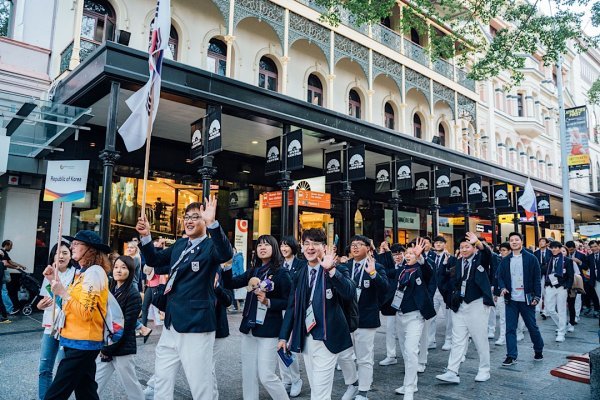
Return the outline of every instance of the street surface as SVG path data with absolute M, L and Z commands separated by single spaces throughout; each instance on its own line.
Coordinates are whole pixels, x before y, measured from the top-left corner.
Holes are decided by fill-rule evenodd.
M 545 344 L 543 363 L 533 362 L 533 352 L 528 335 L 519 345 L 519 363 L 512 367 L 501 367 L 505 354 L 505 346 L 495 346 L 491 339 L 491 379 L 487 382 L 477 384 L 474 380 L 477 371 L 478 359 L 474 345 L 470 345 L 466 360 L 460 369 L 461 385 L 440 384 L 435 378 L 446 365 L 449 353 L 441 350 L 443 324 L 438 324 L 438 349 L 430 351 L 428 368 L 424 374 L 419 374 L 418 392 L 414 399 L 465 400 L 469 399 L 486 400 L 526 399 L 531 400 L 571 399 L 584 400 L 591 399 L 590 386 L 550 376 L 550 370 L 566 362 L 566 356 L 577 353 L 585 353 L 598 347 L 598 321 L 593 319 L 582 318 L 574 333 L 568 334 L 565 343 L 555 343 L 554 325 L 550 319 L 543 321 L 538 318 Z M 12 324 L 0 325 L 0 400 L 29 400 L 37 398 L 39 346 L 42 330 L 40 322 L 42 314 L 36 313 L 29 317 L 14 317 Z M 221 400 L 242 399 L 239 321 L 242 313 L 232 313 L 230 317 L 231 336 L 227 338 L 226 350 L 217 363 L 217 375 L 219 382 Z M 397 365 L 381 367 L 377 363 L 385 357 L 385 332 L 381 327 L 376 335 L 374 384 L 369 399 L 401 399 L 400 395 L 395 395 L 394 389 L 402 385 L 404 368 L 400 357 Z M 146 345 L 138 338 L 137 373 L 139 379 L 144 386 L 154 370 L 154 351 L 161 329 L 157 327 Z M 110 400 L 127 399 L 115 375 L 100 398 Z M 192 399 L 182 372 L 176 387 L 175 399 Z M 333 399 L 340 399 L 345 389 L 341 372 L 337 370 L 334 384 Z M 310 394 L 303 363 L 301 365 L 305 385 L 299 400 L 309 400 Z M 261 389 L 261 399 L 270 399 L 266 392 Z

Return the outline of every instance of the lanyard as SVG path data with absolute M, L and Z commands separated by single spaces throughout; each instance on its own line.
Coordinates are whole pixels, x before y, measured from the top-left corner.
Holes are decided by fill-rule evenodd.
M 413 274 L 415 273 L 417 269 L 416 267 L 412 268 L 408 268 L 404 267 L 406 268 L 400 273 L 397 284 L 397 289 L 400 290 L 401 282 L 405 279 L 403 279 L 406 274 L 410 275 L 409 276 L 404 285 L 405 289 L 407 287 Z
M 354 281 L 356 264 L 360 264 L 361 272 L 359 278 L 358 286 L 360 287 L 365 270 L 363 264 L 362 266 L 362 261 L 358 263 L 354 263 L 353 268 L 352 276 Z

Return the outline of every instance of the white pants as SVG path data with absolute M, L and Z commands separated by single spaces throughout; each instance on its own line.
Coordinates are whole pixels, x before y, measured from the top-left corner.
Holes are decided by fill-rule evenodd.
M 301 379 L 299 366 L 300 362 L 299 357 L 296 357 L 296 360 L 288 367 L 284 364 L 280 357 L 277 357 L 281 380 L 285 385 L 290 385 L 300 380 Z M 283 314 L 285 317 L 285 312 Z
M 600 300 L 600 282 L 596 280 L 594 288 L 597 295 Z
M 213 393 L 213 400 L 219 400 L 218 382 L 216 376 L 216 362 L 220 354 L 222 353 L 226 346 L 225 342 L 225 338 L 215 339 L 213 350 L 213 368 L 212 372 L 213 378 L 213 385 L 214 389 Z
M 429 320 L 430 322 L 428 336 L 428 346 L 432 346 L 436 343 L 437 321 L 439 317 L 443 318 L 446 311 L 445 302 L 444 304 L 443 298 L 440 292 L 436 288 L 436 291 L 434 295 L 433 300 L 434 311 L 436 312 L 436 316 Z
M 242 373 L 242 378 L 243 396 L 244 400 L 259 400 L 259 381 L 266 389 L 272 399 L 277 400 L 289 398 L 284 386 L 276 372 L 277 360 L 277 350 L 278 338 L 261 338 L 253 336 L 252 333 L 242 334 L 241 345 Z
M 505 340 L 506 332 L 506 305 L 505 301 L 503 297 L 498 297 L 496 303 L 495 301 L 496 307 L 496 314 L 498 315 L 499 319 L 498 323 L 500 327 L 500 333 L 498 339 Z M 517 336 L 524 334 L 525 325 L 523 320 L 521 316 L 519 315 L 517 330 Z M 490 309 L 490 319 L 492 313 Z
M 451 309 L 445 308 L 446 325 L 445 336 L 445 343 L 443 344 L 451 344 L 452 342 L 452 319 L 453 313 Z
M 469 334 L 474 344 L 480 357 L 479 372 L 484 373 L 489 373 L 490 369 L 490 355 L 489 344 L 487 336 L 487 323 L 489 316 L 489 306 L 483 305 L 483 299 L 480 298 L 468 304 L 464 302 L 462 302 L 458 311 L 452 315 L 453 330 L 452 347 L 449 358 L 447 369 L 458 374 L 461 360 L 467 349 Z
M 331 400 L 331 395 L 332 391 L 335 368 L 338 355 L 330 352 L 322 341 L 313 340 L 312 335 L 306 337 L 303 355 L 304 362 L 311 390 L 311 400 Z
M 382 318 L 386 328 L 386 357 L 391 358 L 396 358 L 396 339 L 397 337 L 396 332 L 397 320 L 395 315 L 390 316 L 382 316 Z
M 133 400 L 144 400 L 144 396 L 141 385 L 136 377 L 134 355 L 115 356 L 110 362 L 101 362 L 100 356 L 96 360 L 96 372 L 95 379 L 98 385 L 97 391 L 99 396 L 115 371 L 117 376 L 128 399 Z
M 536 313 L 540 313 L 540 311 L 543 315 L 547 315 L 546 312 L 547 308 L 546 304 L 545 289 L 545 277 L 541 277 L 541 299 L 536 306 Z M 542 304 L 544 304 L 544 309 L 542 309 Z
M 575 309 L 576 317 L 578 318 L 580 317 L 580 313 L 582 306 L 582 295 L 579 293 L 577 293 L 575 299 Z
M 426 365 L 428 356 L 428 349 L 429 333 L 432 321 L 431 319 L 424 321 L 424 325 L 422 331 L 419 344 L 419 357 L 418 363 L 421 364 Z
M 360 328 L 351 334 L 354 346 L 353 346 L 356 357 L 356 366 L 352 358 L 352 353 L 349 349 L 341 353 L 338 362 L 343 373 L 346 385 L 353 384 L 358 377 L 358 385 L 359 391 L 369 391 L 373 380 L 374 350 L 374 341 L 377 328 L 372 328 L 366 329 Z
M 488 334 L 494 335 L 495 334 L 496 322 L 496 310 L 494 307 L 490 309 L 490 311 L 488 319 Z
M 404 361 L 405 373 L 403 383 L 405 389 L 405 393 L 414 393 L 417 389 L 418 376 L 417 371 L 419 351 L 418 347 L 425 321 L 419 311 L 414 311 L 406 314 L 398 313 L 396 317 L 398 324 L 397 334 L 399 339 Z
M 155 398 L 163 400 L 173 399 L 174 386 L 178 374 L 180 363 L 183 368 L 194 400 L 213 400 L 214 387 L 212 370 L 213 368 L 213 349 L 215 338 L 215 332 L 195 333 L 178 333 L 172 325 L 170 329 L 164 328 L 156 348 L 155 373 Z
M 563 336 L 566 334 L 567 324 L 567 300 L 568 292 L 565 288 L 561 287 L 556 288 L 549 285 L 546 289 L 546 312 L 552 319 L 557 326 L 558 330 L 557 336 Z

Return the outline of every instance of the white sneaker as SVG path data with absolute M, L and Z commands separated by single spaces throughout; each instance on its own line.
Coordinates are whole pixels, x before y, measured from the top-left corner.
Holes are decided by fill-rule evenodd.
M 565 340 L 565 336 L 563 335 L 557 335 L 555 341 L 558 342 L 564 342 Z
M 436 375 L 436 379 L 449 383 L 456 383 L 456 384 L 460 383 L 460 379 L 459 376 L 455 373 L 451 371 L 447 370 L 444 374 Z
M 571 333 L 574 332 L 575 329 L 573 325 L 569 324 L 568 324 L 567 328 L 567 332 Z
M 379 362 L 379 365 L 382 366 L 386 366 L 393 365 L 397 364 L 397 358 L 387 357 L 385 359 Z
M 355 398 L 359 391 L 358 388 L 358 386 L 352 385 L 348 385 L 347 389 L 342 397 L 342 399 L 340 400 L 350 400 L 355 399 Z
M 505 344 L 505 340 L 500 338 L 501 339 L 499 339 L 495 341 L 495 345 L 500 346 L 506 345 Z
M 517 342 L 519 342 L 523 340 L 524 338 L 524 334 L 522 333 L 517 333 L 517 337 L 516 338 Z
M 398 394 L 405 395 L 405 388 L 406 387 L 402 386 L 396 389 L 395 388 L 395 393 Z M 416 388 L 413 393 L 418 392 L 418 388 Z
M 368 398 L 366 396 L 358 395 L 355 398 L 355 400 L 368 400 Z
M 478 373 L 475 378 L 475 381 L 478 382 L 484 382 L 490 379 L 490 373 L 488 372 L 478 372 Z
M 336 364 L 336 369 L 337 371 L 341 371 L 341 365 L 340 367 L 339 363 Z
M 488 332 L 488 339 L 493 339 L 495 336 L 495 332 Z
M 143 395 L 144 394 L 146 400 L 153 400 L 154 398 L 154 388 L 147 385 L 143 391 Z
M 434 342 L 429 344 L 428 345 L 428 349 L 436 349 L 437 347 L 437 346 L 436 342 Z
M 419 363 L 417 367 L 417 372 L 420 373 L 424 373 L 426 369 L 426 365 L 424 364 Z
M 298 379 L 296 382 L 292 383 L 289 394 L 291 398 L 292 397 L 296 397 L 299 396 L 300 393 L 303 385 L 303 383 L 302 379 Z
M 467 356 L 463 355 L 460 362 L 463 363 L 466 361 L 466 357 Z
M 442 345 L 442 350 L 445 351 L 450 351 L 452 347 L 451 343 L 444 343 L 443 347 Z

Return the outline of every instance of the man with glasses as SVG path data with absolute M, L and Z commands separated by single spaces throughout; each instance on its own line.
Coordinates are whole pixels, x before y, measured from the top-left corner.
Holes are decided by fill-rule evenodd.
M 170 274 L 165 290 L 166 302 L 164 328 L 156 348 L 155 371 L 155 399 L 172 399 L 180 362 L 185 373 L 194 399 L 212 399 L 214 387 L 213 382 L 213 348 L 217 326 L 215 305 L 217 300 L 214 288 L 215 276 L 220 265 L 232 258 L 232 247 L 216 219 L 217 201 L 214 195 L 203 203 L 192 203 L 186 207 L 184 219 L 186 238 L 180 238 L 172 246 L 160 251 L 154 247 L 150 233 L 150 226 L 144 214 L 139 218 L 136 228 L 141 238 L 142 250 L 148 266 L 153 267 L 156 274 Z
M 387 276 L 383 265 L 376 263 L 371 250 L 371 240 L 365 236 L 356 235 L 351 238 L 351 251 L 352 259 L 348 261 L 348 268 L 351 272 L 351 277 L 356 287 L 356 294 L 359 311 L 359 320 L 358 329 L 351 334 L 354 346 L 340 354 L 338 362 L 342 370 L 347 388 L 342 400 L 356 399 L 361 400 L 366 400 L 373 380 L 374 349 L 374 341 L 377 328 L 381 325 L 379 317 L 379 305 L 386 301 L 389 284 Z M 356 365 L 354 362 L 352 356 L 354 352 L 356 356 Z
M 303 250 L 307 263 L 297 271 L 293 278 L 288 305 L 279 336 L 278 350 L 290 350 L 296 353 L 302 353 L 311 390 L 311 399 L 330 399 L 333 385 L 334 372 L 338 354 L 352 346 L 352 342 L 347 321 L 343 309 L 343 302 L 351 301 L 356 294 L 355 286 L 348 274 L 347 268 L 342 265 L 336 267 L 336 256 L 332 249 L 325 246 L 326 238 L 324 231 L 312 228 L 303 232 L 302 237 Z

